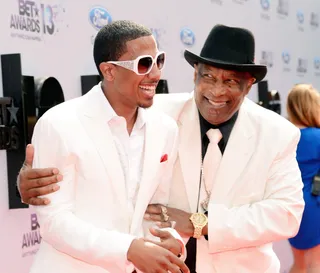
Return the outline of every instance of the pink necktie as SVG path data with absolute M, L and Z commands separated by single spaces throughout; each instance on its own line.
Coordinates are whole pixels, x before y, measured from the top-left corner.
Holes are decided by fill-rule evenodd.
M 217 171 L 221 161 L 222 155 L 218 144 L 222 137 L 222 135 L 219 129 L 210 129 L 206 133 L 210 141 L 203 161 L 202 172 L 201 190 L 200 197 L 200 202 L 202 209 L 206 211 L 207 209 L 210 198 L 212 188 Z

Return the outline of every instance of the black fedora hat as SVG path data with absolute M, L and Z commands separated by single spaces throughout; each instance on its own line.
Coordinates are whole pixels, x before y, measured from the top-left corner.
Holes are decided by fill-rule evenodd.
M 198 63 L 202 63 L 228 70 L 232 70 L 249 73 L 255 78 L 257 82 L 261 81 L 265 76 L 267 72 L 267 67 L 263 65 L 257 65 L 254 63 L 255 43 L 253 34 L 247 29 L 231 27 L 223 25 L 215 25 L 212 29 L 207 38 L 199 56 L 186 49 L 183 56 L 191 66 Z

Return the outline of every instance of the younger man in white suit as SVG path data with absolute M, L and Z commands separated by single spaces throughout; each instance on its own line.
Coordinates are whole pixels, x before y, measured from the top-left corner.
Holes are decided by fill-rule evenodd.
M 164 114 L 146 109 L 152 105 L 156 87 L 165 61 L 165 52 L 158 52 L 155 41 L 149 29 L 129 21 L 118 21 L 102 28 L 97 35 L 94 46 L 94 59 L 103 81 L 84 96 L 63 103 L 49 110 L 40 118 L 35 127 L 32 142 L 35 148 L 33 167 L 40 168 L 58 166 L 63 176 L 59 191 L 48 195 L 52 202 L 47 206 L 36 207 L 41 230 L 42 242 L 31 269 L 31 273 L 54 273 L 58 272 L 79 273 L 105 273 L 158 272 L 187 273 L 188 269 L 179 255 L 184 253 L 182 239 L 173 229 L 162 231 L 151 229 L 152 234 L 160 238 L 162 242 L 150 240 L 147 222 L 143 228 L 143 216 L 149 202 L 168 204 L 173 164 L 176 158 L 178 129 L 174 121 Z M 144 236 L 148 237 L 149 241 L 145 241 Z

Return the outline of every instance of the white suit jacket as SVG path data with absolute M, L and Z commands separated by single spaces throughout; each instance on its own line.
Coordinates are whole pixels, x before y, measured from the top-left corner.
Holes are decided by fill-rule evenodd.
M 278 273 L 280 268 L 278 259 L 273 251 L 272 242 L 288 238 L 294 236 L 298 231 L 304 207 L 301 175 L 296 160 L 296 149 L 300 136 L 299 130 L 289 122 L 279 115 L 257 105 L 246 98 L 240 109 L 239 114 L 228 141 L 216 178 L 213 185 L 208 214 L 209 242 L 202 238 L 197 241 L 197 273 Z M 200 129 L 198 111 L 192 94 L 164 94 L 156 96 L 154 108 L 160 109 L 175 119 L 179 127 L 179 140 L 178 157 L 174 167 L 173 182 L 169 205 L 190 212 L 196 212 L 200 178 L 201 148 Z
M 60 184 L 60 190 L 47 196 L 51 199 L 51 205 L 36 207 L 39 220 L 42 239 L 41 245 L 31 269 L 31 273 L 108 273 L 132 272 L 134 266 L 126 260 L 128 249 L 133 239 L 141 234 L 148 236 L 148 223 L 144 223 L 144 230 L 142 230 L 143 218 L 148 203 L 168 204 L 173 164 L 177 153 L 178 128 L 174 120 L 163 114 L 151 109 L 147 111 L 146 118 L 144 162 L 135 211 L 128 211 L 124 176 L 119 158 L 108 124 L 105 119 L 105 98 L 99 85 L 85 95 L 61 104 L 49 110 L 40 118 L 35 127 L 32 142 L 35 147 L 34 167 L 39 168 L 55 166 L 59 168 L 64 178 Z M 161 156 L 168 154 L 168 160 L 160 163 Z

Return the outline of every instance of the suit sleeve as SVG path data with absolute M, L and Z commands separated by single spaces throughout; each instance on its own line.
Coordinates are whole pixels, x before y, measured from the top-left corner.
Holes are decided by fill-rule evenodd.
M 168 204 L 169 200 L 170 191 L 172 182 L 172 178 L 174 165 L 177 157 L 178 151 L 178 136 L 179 138 L 178 131 L 178 127 L 175 127 L 174 134 L 174 139 L 172 147 L 167 166 L 167 169 L 166 174 L 163 178 L 161 184 L 162 182 L 162 187 L 165 187 L 167 198 L 166 206 Z M 186 253 L 185 243 L 184 241 L 177 231 L 173 228 L 164 228 L 164 230 L 168 231 L 175 238 L 180 242 L 182 249 L 182 251 L 180 259 L 185 260 L 187 251 Z M 167 186 L 165 185 L 169 185 L 169 187 Z
M 168 160 L 166 164 L 166 170 L 163 172 L 164 174 L 161 179 L 161 181 L 150 203 L 156 204 L 160 204 L 167 205 L 169 201 L 169 198 L 172 181 L 173 168 L 177 157 L 178 149 L 178 127 L 174 123 L 174 127 L 171 131 L 171 136 L 168 138 L 167 145 L 170 144 L 170 147 L 166 147 L 164 151 L 169 150 L 171 151 L 168 155 Z M 186 250 L 184 241 L 177 231 L 173 228 L 163 228 L 163 230 L 167 231 L 175 238 L 181 243 L 182 251 L 180 259 L 185 260 L 186 256 Z M 152 221 L 148 221 L 144 220 L 143 223 L 144 231 L 148 239 L 152 240 L 159 241 L 159 238 L 152 236 L 150 232 L 149 233 L 149 229 L 155 225 Z
M 267 243 L 289 238 L 295 236 L 298 231 L 300 224 L 304 207 L 304 203 L 302 190 L 303 184 L 301 178 L 301 174 L 296 159 L 296 148 L 300 137 L 300 133 L 297 129 L 291 139 L 277 155 L 270 168 L 265 191 L 264 199 L 258 202 L 230 208 L 222 204 L 209 204 L 208 232 L 209 238 L 209 253 L 215 253 L 243 248 L 259 246 Z
M 35 148 L 33 167 L 37 168 L 58 167 L 63 175 L 63 181 L 59 183 L 60 190 L 46 196 L 52 201 L 49 205 L 35 207 L 39 220 L 41 236 L 43 240 L 59 251 L 90 264 L 99 266 L 107 270 L 110 265 L 119 267 L 119 271 L 124 272 L 133 265 L 127 261 L 127 252 L 134 238 L 133 236 L 113 230 L 108 230 L 97 227 L 88 222 L 82 220 L 74 214 L 75 204 L 74 204 L 77 176 L 75 171 L 77 159 L 75 155 L 69 153 L 68 148 L 64 140 L 65 136 L 64 132 L 58 132 L 54 125 L 59 121 L 52 121 L 44 115 L 37 123 L 34 130 L 32 142 Z

